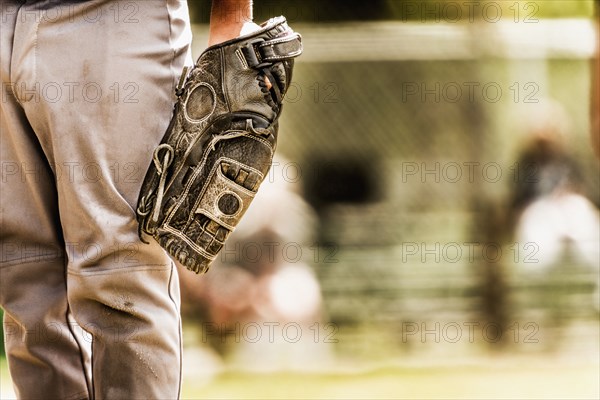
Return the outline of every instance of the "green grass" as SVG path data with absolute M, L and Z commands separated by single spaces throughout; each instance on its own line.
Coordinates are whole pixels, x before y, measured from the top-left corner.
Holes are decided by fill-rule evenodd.
M 439 368 L 384 368 L 361 373 L 343 374 L 315 374 L 281 373 L 270 374 L 224 373 L 205 386 L 197 387 L 191 382 L 184 384 L 183 398 L 188 399 L 404 399 L 521 399 L 529 398 L 558 399 L 599 399 L 598 366 L 554 366 L 530 368 L 525 365 L 506 365 L 501 367 L 485 366 L 458 366 Z
M 600 397 L 598 364 L 573 360 L 567 361 L 549 358 L 503 358 L 489 359 L 466 365 L 392 367 L 383 367 L 348 373 L 303 373 L 283 372 L 263 374 L 231 371 L 220 374 L 210 381 L 199 381 L 188 375 L 184 382 L 182 399 L 596 399 Z M 0 399 L 11 399 L 10 380 L 6 366 L 6 360 L 2 358 L 0 362 Z

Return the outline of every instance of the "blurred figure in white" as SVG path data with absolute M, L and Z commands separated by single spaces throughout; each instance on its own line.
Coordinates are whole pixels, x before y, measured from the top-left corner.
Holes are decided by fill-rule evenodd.
M 222 251 L 206 276 L 201 277 L 181 271 L 182 303 L 187 314 L 196 312 L 200 303 L 203 309 L 203 341 L 213 345 L 228 355 L 237 368 L 249 368 L 255 370 L 291 369 L 302 370 L 318 368 L 331 359 L 327 338 L 334 328 L 324 321 L 320 285 L 308 262 L 312 259 L 316 217 L 313 210 L 301 197 L 299 188 L 301 172 L 297 165 L 276 157 L 270 174 L 262 184 L 259 192 L 241 222 L 228 239 Z
M 595 271 L 598 278 L 600 270 L 600 217 L 597 208 L 583 193 L 581 176 L 573 157 L 569 155 L 566 144 L 569 127 L 569 119 L 561 105 L 551 101 L 542 101 L 534 112 L 529 115 L 529 130 L 530 136 L 515 168 L 515 189 L 512 207 L 515 211 L 516 223 L 516 239 L 521 247 L 529 246 L 531 258 L 520 260 L 523 267 L 535 272 L 543 273 L 559 263 L 567 250 L 580 264 L 585 265 Z M 598 289 L 600 281 L 596 282 L 595 305 L 598 309 Z

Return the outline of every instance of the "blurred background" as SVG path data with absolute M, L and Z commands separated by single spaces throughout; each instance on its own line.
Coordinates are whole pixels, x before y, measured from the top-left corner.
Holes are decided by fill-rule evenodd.
M 180 270 L 184 320 L 184 398 L 600 398 L 600 343 L 598 286 L 600 267 L 600 165 L 598 159 L 598 0 L 539 1 L 360 0 L 255 0 L 255 21 L 282 14 L 303 37 L 305 54 L 298 59 L 281 121 L 278 152 L 270 174 L 246 216 L 207 275 L 201 277 Z M 194 27 L 194 58 L 206 47 L 210 1 L 189 1 Z

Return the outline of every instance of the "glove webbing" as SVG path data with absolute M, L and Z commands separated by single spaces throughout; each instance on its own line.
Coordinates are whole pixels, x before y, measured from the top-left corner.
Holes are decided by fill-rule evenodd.
M 240 49 L 248 67 L 258 69 L 282 60 L 289 59 L 296 57 L 302 53 L 301 36 L 297 33 L 283 37 L 266 41 L 262 39 L 249 43 Z

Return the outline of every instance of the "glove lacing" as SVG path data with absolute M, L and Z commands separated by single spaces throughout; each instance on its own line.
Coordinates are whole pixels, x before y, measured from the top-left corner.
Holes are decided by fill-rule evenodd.
M 259 128 L 255 128 L 251 119 L 246 119 L 246 123 L 245 130 L 230 130 L 226 131 L 222 134 L 218 135 L 214 135 L 213 139 L 209 145 L 212 151 L 216 151 L 216 147 L 217 143 L 223 140 L 228 140 L 240 137 L 245 136 L 247 132 L 252 133 L 257 136 L 267 136 L 272 133 L 270 129 Z
M 152 211 L 151 223 L 157 224 L 160 214 L 161 207 L 163 200 L 167 174 L 166 171 L 172 163 L 174 159 L 174 150 L 172 146 L 166 143 L 162 143 L 153 151 L 153 160 L 157 173 L 160 177 L 157 189 L 156 198 Z M 243 136 L 248 132 L 250 132 L 258 136 L 268 135 L 272 133 L 271 129 L 255 128 L 251 119 L 247 119 L 245 130 L 230 130 L 220 135 L 215 135 L 212 140 L 210 146 L 212 151 L 216 150 L 215 145 L 222 140 L 228 140 Z M 148 201 L 148 197 L 143 197 L 137 210 L 138 215 L 145 217 L 150 213 Z M 166 150 L 161 162 L 160 155 L 160 151 L 164 149 Z M 137 230 L 141 230 L 141 225 L 139 225 Z
M 174 151 L 171 145 L 165 143 L 158 146 L 153 153 L 153 161 L 157 171 L 157 173 L 160 177 L 156 198 L 152 212 L 152 216 L 151 220 L 155 225 L 158 221 L 158 218 L 160 214 L 160 208 L 164 195 L 164 189 L 166 181 L 166 171 L 172 163 L 173 159 Z M 141 200 L 137 210 L 138 215 L 145 218 L 150 213 L 149 204 L 149 200 L 153 194 L 151 192 L 148 196 L 144 196 Z M 161 164 L 159 156 L 159 151 L 166 148 L 166 152 Z M 142 231 L 142 224 L 138 224 L 138 229 L 142 242 L 147 243 L 142 237 L 141 233 Z M 148 227 L 145 228 L 150 231 Z
M 159 218 L 162 203 L 164 195 L 164 190 L 167 176 L 166 171 L 172 163 L 173 159 L 174 151 L 173 147 L 169 144 L 163 143 L 156 148 L 153 154 L 153 161 L 157 171 L 157 173 L 160 177 L 157 191 L 157 195 L 151 219 L 152 223 L 157 223 Z M 161 162 L 159 158 L 159 154 L 162 149 L 167 149 Z

